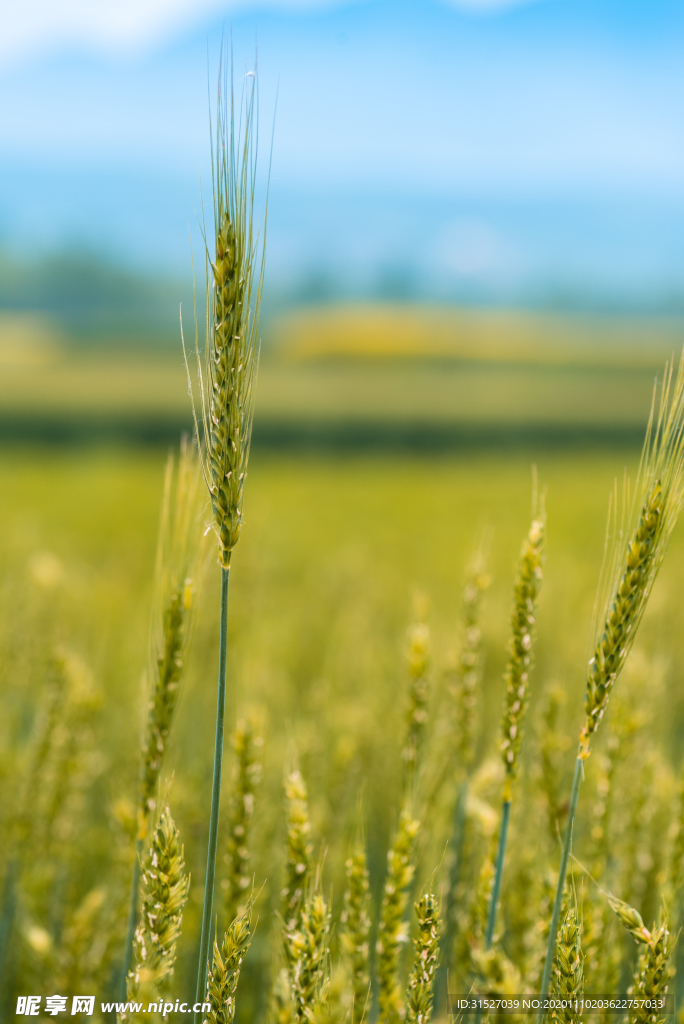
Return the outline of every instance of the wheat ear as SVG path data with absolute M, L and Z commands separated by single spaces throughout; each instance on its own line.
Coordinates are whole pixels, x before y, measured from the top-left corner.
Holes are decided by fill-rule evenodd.
M 409 628 L 407 657 L 409 681 L 409 704 L 406 717 L 407 729 L 402 758 L 404 765 L 404 792 L 409 795 L 413 790 L 422 754 L 428 715 L 428 695 L 429 643 L 430 639 L 429 628 L 425 622 L 417 621 Z
M 287 807 L 287 852 L 285 884 L 281 892 L 282 916 L 286 929 L 293 930 L 297 927 L 301 914 L 304 895 L 311 876 L 311 828 L 308 812 L 307 791 L 305 782 L 299 771 L 295 770 L 288 777 L 285 788 Z
M 330 956 L 329 945 L 330 913 L 317 884 L 303 903 L 296 926 L 285 930 L 285 946 L 288 963 L 292 998 L 296 1020 L 301 1024 L 312 1019 L 314 1009 L 324 984 Z
M 581 928 L 578 922 L 576 908 L 569 907 L 561 927 L 554 968 L 556 976 L 556 994 L 559 1000 L 567 1004 L 553 1011 L 551 1016 L 561 1024 L 578 1024 L 581 1018 L 581 1011 L 572 1006 L 583 994 L 583 958 L 581 948 Z
M 257 758 L 257 752 L 262 744 L 260 737 L 255 737 L 250 722 L 239 721 L 231 738 L 237 759 L 237 773 L 231 797 L 225 859 L 228 869 L 224 882 L 225 892 L 224 908 L 226 922 L 231 922 L 245 911 L 247 891 L 251 882 L 249 871 L 250 855 L 248 845 L 250 824 L 254 811 L 255 791 L 261 774 L 261 766 Z
M 62 661 L 59 656 L 53 656 L 46 687 L 34 723 L 24 781 L 21 791 L 18 810 L 11 824 L 10 846 L 0 905 L 0 985 L 3 981 L 11 945 L 17 907 L 17 887 L 20 881 L 25 851 L 33 836 L 35 827 L 34 800 L 33 794 L 40 792 L 40 781 L 53 750 L 55 742 L 56 728 L 64 716 L 67 693 L 67 680 Z
M 533 519 L 529 532 L 523 543 L 514 588 L 514 597 L 507 666 L 505 674 L 506 698 L 502 723 L 501 751 L 505 773 L 501 821 L 494 879 L 485 935 L 485 945 L 488 949 L 492 944 L 503 874 L 513 787 L 519 767 L 519 758 L 525 715 L 529 701 L 529 678 L 532 664 L 536 619 L 536 606 L 542 578 L 542 563 L 545 535 L 545 521 L 542 507 L 540 516 Z
M 223 60 L 219 77 L 215 142 L 212 138 L 212 172 L 215 240 L 211 251 L 207 242 L 207 332 L 204 367 L 196 344 L 202 413 L 194 417 L 199 440 L 201 422 L 204 475 L 211 501 L 221 572 L 219 663 L 216 728 L 211 807 L 196 1001 L 200 1003 L 207 976 L 217 851 L 225 711 L 228 590 L 231 555 L 241 533 L 244 491 L 251 439 L 254 387 L 259 353 L 258 324 L 263 276 L 263 247 L 258 257 L 264 234 L 254 228 L 256 157 L 256 75 L 247 76 L 240 113 L 236 124 L 231 74 Z
M 370 900 L 369 881 L 366 852 L 363 843 L 359 841 L 345 864 L 347 881 L 341 923 L 340 940 L 341 948 L 349 964 L 353 1002 L 351 1022 L 355 1024 L 362 1024 L 367 1006 L 370 984 L 369 958 L 371 922 L 369 911 Z
M 637 910 L 607 892 L 606 898 L 623 926 L 635 939 L 638 944 L 643 947 L 629 994 L 640 998 L 639 1002 L 630 1014 L 630 1024 L 661 1024 L 658 1014 L 652 1007 L 667 991 L 669 976 L 669 962 L 672 950 L 667 918 L 663 917 L 660 924 L 650 930 L 645 927 L 643 920 Z M 642 1004 L 647 1000 L 651 1006 Z
M 252 895 L 247 901 L 244 909 L 231 923 L 224 937 L 220 951 L 216 939 L 213 948 L 213 963 L 208 975 L 208 982 L 206 999 L 210 1007 L 203 1024 L 231 1024 L 235 1016 L 236 1004 L 235 999 L 242 963 L 251 943 L 251 911 L 254 900 Z
M 679 904 L 680 890 L 684 874 L 684 763 L 680 768 L 680 773 L 677 782 L 677 814 L 672 826 L 673 833 L 668 866 L 667 889 L 668 902 L 675 907 Z
M 608 598 L 604 605 L 605 611 L 597 620 L 594 653 L 589 662 L 585 698 L 585 720 L 581 728 L 557 887 L 553 910 L 542 984 L 542 996 L 548 994 L 555 951 L 563 889 L 565 884 L 584 764 L 590 753 L 590 741 L 604 715 L 613 687 L 630 651 L 679 514 L 684 496 L 684 357 L 674 379 L 673 362 L 667 363 L 656 416 L 655 411 L 655 393 L 640 464 L 634 501 L 625 501 L 625 517 L 636 521 L 633 526 L 616 534 L 608 560 L 605 581 Z
M 432 893 L 426 893 L 415 905 L 418 922 L 418 937 L 414 940 L 415 952 L 413 969 L 408 984 L 406 1006 L 406 1020 L 412 1024 L 428 1024 L 431 1018 L 433 999 L 433 989 L 438 962 L 439 916 L 436 898 Z
M 457 762 L 456 774 L 457 786 L 452 818 L 452 833 L 450 845 L 450 866 L 444 913 L 444 926 L 442 963 L 438 971 L 435 984 L 435 1004 L 439 1013 L 444 1005 L 448 969 L 452 953 L 456 931 L 456 902 L 463 858 L 463 849 L 466 827 L 466 810 L 469 782 L 475 758 L 477 711 L 477 701 L 483 670 L 482 632 L 480 622 L 483 597 L 490 583 L 482 550 L 477 550 L 468 565 L 462 599 L 460 649 L 456 660 L 446 674 L 454 723 L 454 745 Z
M 134 964 L 127 977 L 127 1001 L 136 1000 L 141 993 L 164 990 L 173 972 L 176 955 L 176 946 L 181 930 L 183 909 L 189 892 L 190 880 L 185 871 L 184 855 L 178 832 L 168 807 L 164 807 L 152 836 L 148 853 L 143 863 L 141 877 L 143 894 L 140 921 L 136 929 L 133 942 Z
M 124 1000 L 137 914 L 140 862 L 149 827 L 149 820 L 154 811 L 160 774 L 176 708 L 185 664 L 185 656 L 195 604 L 195 592 L 200 561 L 201 545 L 198 541 L 198 527 L 202 504 L 200 467 L 195 449 L 183 436 L 178 459 L 171 452 L 166 467 L 157 548 L 155 576 L 155 593 L 150 640 L 148 676 L 150 688 L 148 711 L 143 740 L 137 806 L 137 835 L 129 902 L 128 919 L 120 986 L 120 997 Z
M 379 987 L 379 1021 L 383 1024 L 397 1024 L 401 1019 L 404 1008 L 399 973 L 401 948 L 408 939 L 408 926 L 404 919 L 409 897 L 409 889 L 415 872 L 414 849 L 420 823 L 413 818 L 408 807 L 404 807 L 400 815 L 397 831 L 392 847 L 388 853 L 388 867 L 384 890 L 377 944 L 377 964 Z

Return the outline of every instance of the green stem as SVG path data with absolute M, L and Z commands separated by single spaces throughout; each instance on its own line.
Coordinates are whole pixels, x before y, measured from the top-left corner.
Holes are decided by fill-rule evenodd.
M 217 848 L 223 752 L 226 684 L 227 630 L 229 568 L 222 568 L 221 583 L 219 663 L 215 746 L 211 809 L 201 937 L 196 996 L 196 1002 L 202 1004 L 206 991 L 213 908 L 213 901 Z M 200 1013 L 196 1013 L 195 1024 L 199 1023 Z
M 131 957 L 133 941 L 137 919 L 137 907 L 140 872 L 140 859 L 142 854 L 143 842 L 142 838 L 136 838 L 135 855 L 131 885 L 126 937 L 121 975 L 119 983 L 119 1000 L 126 1001 L 127 994 L 127 979 L 130 968 Z
M 557 936 L 559 925 L 562 901 L 570 854 L 572 842 L 572 836 L 583 772 L 583 759 L 579 756 L 576 761 L 573 779 L 569 810 L 555 898 L 550 928 L 547 952 L 542 979 L 542 998 L 549 994 L 552 968 L 555 955 Z M 543 1021 L 544 1016 L 542 1012 L 538 1020 Z
M 501 825 L 494 880 L 488 914 L 485 939 L 485 946 L 488 950 L 492 944 L 496 920 L 497 911 L 501 888 L 510 814 L 511 804 L 510 800 L 504 800 L 502 804 L 502 814 Z
M 453 860 L 451 865 L 444 917 L 445 925 L 442 961 L 436 974 L 433 1008 L 433 1020 L 443 1016 L 444 1003 L 446 1003 L 448 974 L 456 931 L 456 898 L 462 864 L 468 787 L 468 778 L 458 788 L 454 809 L 452 833 Z

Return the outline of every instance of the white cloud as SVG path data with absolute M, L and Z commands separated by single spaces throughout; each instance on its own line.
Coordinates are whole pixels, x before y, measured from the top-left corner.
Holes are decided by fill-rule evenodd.
M 5 67 L 37 52 L 54 51 L 66 46 L 106 52 L 124 52 L 145 48 L 208 16 L 221 13 L 227 16 L 253 6 L 295 10 L 331 6 L 331 0 L 0 0 L 0 60 Z
M 355 0 L 0 0 L 0 62 L 5 68 L 37 52 L 54 51 L 67 46 L 102 52 L 124 52 L 144 49 L 209 16 L 221 13 L 227 16 L 251 8 L 293 11 L 349 5 Z M 446 5 L 477 14 L 487 14 L 540 0 L 442 0 Z

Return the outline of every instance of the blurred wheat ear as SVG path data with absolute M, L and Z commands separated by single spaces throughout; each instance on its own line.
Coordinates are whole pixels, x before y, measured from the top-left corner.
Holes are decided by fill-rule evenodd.
M 248 721 L 239 721 L 231 738 L 237 759 L 236 776 L 233 782 L 229 812 L 228 835 L 224 859 L 228 869 L 221 886 L 225 889 L 224 907 L 226 924 L 229 924 L 245 913 L 249 897 L 250 876 L 249 871 L 250 854 L 248 845 L 250 824 L 254 812 L 255 792 L 261 773 L 259 751 L 262 745 L 262 738 L 254 736 L 252 724 Z
M 212 527 L 217 537 L 221 579 L 219 661 L 216 730 L 211 809 L 196 1001 L 201 1002 L 207 980 L 217 850 L 225 708 L 228 586 L 231 555 L 241 533 L 244 493 L 252 430 L 254 389 L 259 355 L 258 325 L 263 280 L 265 219 L 262 231 L 255 228 L 254 213 L 257 160 L 257 103 L 256 72 L 245 75 L 240 108 L 235 110 L 232 64 L 224 50 L 220 66 L 214 138 L 212 129 L 213 242 L 210 246 L 205 230 L 207 310 L 204 355 L 200 354 L 197 328 L 195 334 L 199 404 L 193 399 L 193 413 L 198 446 L 202 454 L 202 467 L 212 506 Z M 194 395 L 192 375 L 183 341 L 190 392 Z
M 131 883 L 127 930 L 120 984 L 120 996 L 124 999 L 136 922 L 141 854 L 148 834 L 150 816 L 154 813 L 160 774 L 177 703 L 195 604 L 195 594 L 201 562 L 201 542 L 200 519 L 203 500 L 199 462 L 194 447 L 183 437 L 178 458 L 170 452 L 166 466 L 156 559 L 155 591 L 151 630 L 148 674 L 149 696 L 148 713 L 143 739 L 137 809 L 136 852 Z
M 655 391 L 634 494 L 631 498 L 626 482 L 621 515 L 614 504 L 608 521 L 612 532 L 596 605 L 594 651 L 588 666 L 585 696 L 585 721 L 581 727 L 567 822 L 542 983 L 542 995 L 548 995 L 560 918 L 562 897 L 567 870 L 584 763 L 590 755 L 590 741 L 598 729 L 617 679 L 630 652 L 684 500 L 684 354 L 675 377 L 673 360 L 666 366 L 656 413 Z
M 523 543 L 514 588 L 514 596 L 507 666 L 505 674 L 506 697 L 501 729 L 502 739 L 500 748 L 505 770 L 501 822 L 495 872 L 486 927 L 485 944 L 487 948 L 492 946 L 505 857 L 513 787 L 518 772 L 524 720 L 529 700 L 529 678 L 533 661 L 533 648 L 536 631 L 536 605 L 542 578 L 542 566 L 545 536 L 545 516 L 543 501 L 538 512 L 535 486 L 533 518 L 529 531 Z
M 347 961 L 350 983 L 353 997 L 351 1024 L 362 1024 L 366 1013 L 370 990 L 370 969 L 369 965 L 370 949 L 371 921 L 369 910 L 371 900 L 366 850 L 363 840 L 360 836 L 346 864 L 347 883 L 344 898 L 344 907 L 341 918 L 340 941 L 341 950 Z

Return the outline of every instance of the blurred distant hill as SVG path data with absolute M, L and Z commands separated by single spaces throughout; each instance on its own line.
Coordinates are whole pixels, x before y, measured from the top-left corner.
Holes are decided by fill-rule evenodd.
M 533 452 L 549 448 L 616 445 L 638 449 L 656 378 L 661 377 L 667 357 L 682 350 L 684 320 L 672 317 L 625 317 L 454 307 L 423 303 L 345 303 L 271 309 L 257 383 L 254 443 L 261 450 L 404 450 L 429 452 L 514 447 Z M 165 330 L 164 288 L 144 287 L 125 278 L 95 276 L 90 306 L 81 310 L 78 290 L 60 292 L 61 312 L 0 309 L 0 443 L 170 443 L 193 424 L 178 330 Z M 143 333 L 144 318 L 159 315 L 157 333 Z M 92 267 L 82 267 L 82 286 L 89 285 Z M 103 333 L 88 335 L 86 324 L 99 324 Z M 45 278 L 58 287 L 62 269 Z
M 431 274 L 428 255 L 419 253 L 413 266 L 398 246 L 394 261 L 376 255 L 343 258 L 344 249 L 326 254 L 322 239 L 317 260 L 313 246 L 310 259 L 288 263 L 286 223 L 270 236 L 262 320 L 267 347 L 273 335 L 270 324 L 289 309 L 326 308 L 333 304 L 384 303 L 502 309 L 519 308 L 559 314 L 605 314 L 679 318 L 684 314 L 684 291 L 675 283 L 645 274 L 642 280 L 633 280 L 627 271 L 610 281 L 597 275 L 593 281 L 553 276 L 551 259 L 547 279 L 538 278 L 535 283 L 494 280 L 487 283 L 464 280 L 457 286 L 435 270 Z M 81 345 L 134 345 L 149 348 L 175 346 L 179 341 L 179 312 L 182 305 L 185 330 L 194 333 L 192 262 L 188 243 L 185 270 L 123 261 L 93 247 L 75 244 L 30 256 L 0 246 L 0 310 L 45 313 L 64 335 Z M 202 324 L 204 304 L 204 264 L 195 258 L 196 300 Z M 362 210 L 350 207 L 350 217 L 362 215 Z M 295 227 L 292 246 L 297 249 Z M 343 207 L 336 211 L 343 220 Z
M 21 312 L 37 312 L 47 314 L 60 331 L 74 341 L 90 344 L 124 344 L 131 341 L 148 346 L 163 344 L 178 338 L 179 305 L 184 291 L 176 281 L 131 270 L 94 252 L 74 247 L 45 255 L 33 261 L 0 253 L 0 309 Z

